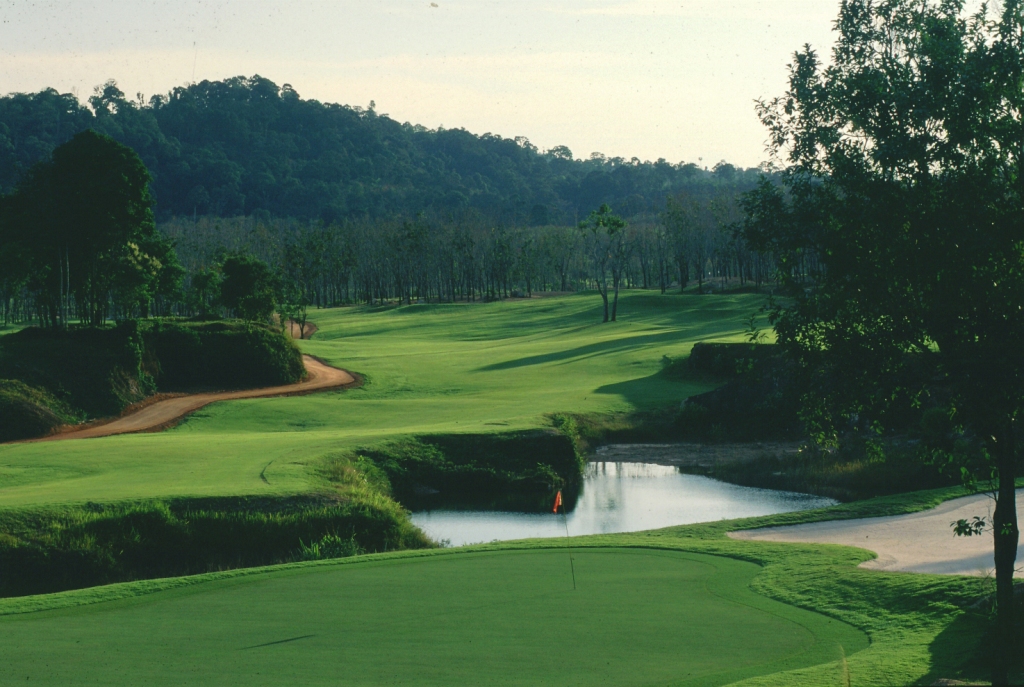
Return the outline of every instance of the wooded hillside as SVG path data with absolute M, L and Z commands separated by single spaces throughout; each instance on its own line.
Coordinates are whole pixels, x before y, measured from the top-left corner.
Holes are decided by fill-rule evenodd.
M 174 217 L 266 215 L 333 222 L 346 219 L 410 216 L 423 211 L 452 215 L 472 208 L 491 221 L 513 226 L 572 225 L 603 202 L 625 217 L 661 211 L 668 195 L 707 186 L 751 186 L 758 170 L 740 170 L 722 161 L 709 172 L 691 163 L 645 162 L 587 154 L 583 160 L 563 145 L 542 152 L 525 138 L 471 133 L 462 129 L 431 129 L 394 120 L 375 110 L 303 99 L 288 85 L 279 86 L 259 76 L 198 83 L 149 98 L 129 98 L 110 80 L 83 104 L 74 96 L 49 89 L 33 94 L 11 94 L 0 98 L 0 193 L 10 193 L 26 170 L 83 129 L 93 128 L 136 150 L 152 174 L 158 222 Z

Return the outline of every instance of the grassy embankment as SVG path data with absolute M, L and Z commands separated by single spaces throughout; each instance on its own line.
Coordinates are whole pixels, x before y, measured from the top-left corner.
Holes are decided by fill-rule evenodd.
M 235 564 L 269 563 L 300 558 L 299 544 L 324 536 L 350 537 L 353 521 L 339 510 L 334 521 L 301 518 L 316 525 L 306 530 L 288 520 L 310 508 L 355 508 L 376 512 L 401 513 L 388 491 L 404 501 L 418 488 L 495 492 L 570 479 L 575 459 L 570 444 L 553 429 L 552 414 L 568 411 L 595 414 L 624 414 L 670 406 L 712 385 L 674 380 L 662 374 L 664 356 L 684 357 L 696 341 L 740 336 L 745 316 L 762 302 L 754 294 L 704 297 L 631 293 L 623 298 L 621 322 L 600 325 L 599 299 L 592 295 L 486 304 L 431 305 L 396 308 L 349 308 L 317 312 L 318 338 L 301 344 L 304 351 L 367 376 L 363 389 L 290 398 L 237 401 L 209 406 L 168 432 L 44 444 L 0 446 L 0 528 L 4 557 L 34 583 L 49 579 L 38 570 L 59 551 L 89 559 L 79 566 L 86 584 L 163 573 L 199 572 Z M 202 561 L 161 569 L 160 540 L 218 543 L 234 531 L 256 555 L 230 557 L 215 543 Z M 532 464 L 494 466 L 478 459 L 482 453 L 498 455 L 516 432 L 547 451 L 546 468 L 537 468 L 538 451 L 531 449 Z M 360 548 L 373 551 L 397 545 L 423 545 L 408 534 L 408 520 L 396 516 L 388 537 L 357 537 Z M 289 513 L 286 522 L 267 523 L 269 530 L 291 532 L 291 545 L 267 543 L 287 540 L 263 528 L 243 525 Z M 131 551 L 121 558 L 138 561 L 126 570 L 106 551 Z M 217 524 L 220 534 L 200 537 L 205 521 Z M 450 435 L 473 435 L 453 445 Z M 485 452 L 473 448 L 480 440 L 489 444 Z
M 131 405 L 161 391 L 258 387 L 299 381 L 305 373 L 299 351 L 290 340 L 271 328 L 236 322 L 188 323 L 148 321 L 60 332 L 29 328 L 0 338 L 0 437 L 0 441 L 21 440 L 49 434 L 62 425 L 117 415 Z
M 170 685 L 188 676 L 221 684 L 272 684 L 286 675 L 305 684 L 488 684 L 719 685 L 741 680 L 743 685 L 928 685 L 941 678 L 978 678 L 991 583 L 980 579 L 876 572 L 855 567 L 872 555 L 849 547 L 734 541 L 724 535 L 732 529 L 826 519 L 912 512 L 961 493 L 955 488 L 843 505 L 827 510 L 669 528 L 645 533 L 574 538 L 577 590 L 573 592 L 565 543 L 537 540 L 426 552 L 408 552 L 116 585 L 54 595 L 0 601 L 0 638 L 8 651 L 0 680 L 61 685 L 70 675 L 83 682 L 131 681 Z

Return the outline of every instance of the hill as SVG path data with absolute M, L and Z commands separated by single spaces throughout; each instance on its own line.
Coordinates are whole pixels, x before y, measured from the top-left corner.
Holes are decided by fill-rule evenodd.
M 684 189 L 711 186 L 751 188 L 759 171 L 741 170 L 723 162 L 709 172 L 695 165 L 606 158 L 598 153 L 584 161 L 562 145 L 542 153 L 526 139 L 448 129 L 430 130 L 415 124 L 398 122 L 375 110 L 303 99 L 290 87 L 256 76 L 194 83 L 142 102 L 129 99 L 110 81 L 83 105 L 75 96 L 50 89 L 31 94 L 11 94 L 0 98 L 0 193 L 9 193 L 25 170 L 83 129 L 93 128 L 135 149 L 153 175 L 158 220 L 199 215 L 229 217 L 258 214 L 326 221 L 413 215 L 423 211 L 456 214 L 471 210 L 500 223 L 512 225 L 572 224 L 605 201 L 626 216 L 662 211 L 666 196 Z

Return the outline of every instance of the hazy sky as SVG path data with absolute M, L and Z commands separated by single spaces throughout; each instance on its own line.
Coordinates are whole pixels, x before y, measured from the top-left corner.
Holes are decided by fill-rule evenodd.
M 54 88 L 86 98 L 95 86 L 112 77 L 126 93 L 150 95 L 196 80 L 259 74 L 280 84 L 289 83 L 305 98 L 365 106 L 374 99 L 378 111 L 401 121 L 527 138 L 542 149 L 567 144 L 578 158 L 596 151 L 612 156 L 692 161 L 710 166 L 721 159 L 751 167 L 764 159 L 765 133 L 754 112 L 754 99 L 782 94 L 792 52 L 807 42 L 827 56 L 839 0 L 509 1 L 462 0 L 390 1 L 244 0 L 0 0 L 0 93 Z

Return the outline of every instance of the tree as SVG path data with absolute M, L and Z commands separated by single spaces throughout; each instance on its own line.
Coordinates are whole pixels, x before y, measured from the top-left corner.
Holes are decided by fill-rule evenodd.
M 33 270 L 32 281 L 53 327 L 66 327 L 73 304 L 80 319 L 94 325 L 103 323 L 111 306 L 125 318 L 140 310 L 145 316 L 150 300 L 159 293 L 173 293 L 183 275 L 170 243 L 156 232 L 149 189 L 150 173 L 134 151 L 106 136 L 87 129 L 53 151 L 52 160 L 36 164 L 20 182 L 11 201 L 13 208 L 13 226 L 7 241 L 19 244 L 26 250 Z
M 748 215 L 744 234 L 753 247 L 774 253 L 792 301 L 775 309 L 773 319 L 780 342 L 804 364 L 833 380 L 806 412 L 826 442 L 882 398 L 915 396 L 921 388 L 898 388 L 908 366 L 927 366 L 950 391 L 952 418 L 984 439 L 995 472 L 997 504 L 993 520 L 998 611 L 993 683 L 1006 684 L 1013 647 L 1013 572 L 1018 540 L 1014 485 L 1018 462 L 1018 424 L 1024 408 L 1024 191 L 1024 22 L 1020 0 L 1005 0 L 1000 15 L 987 7 L 968 17 L 961 0 L 843 0 L 831 66 L 825 68 L 809 45 L 794 56 L 786 95 L 758 105 L 760 117 L 770 131 L 773 151 L 789 163 L 781 188 L 766 180 L 743 201 Z
M 603 302 L 603 322 L 616 321 L 619 291 L 622 274 L 628 258 L 628 245 L 625 239 L 626 222 L 613 213 L 608 204 L 602 204 L 599 209 L 591 212 L 587 219 L 580 223 L 579 227 L 584 234 L 590 248 L 595 280 Z M 610 271 L 612 279 L 613 301 L 609 313 L 609 299 L 608 276 Z
M 223 278 L 220 287 L 220 299 L 223 306 L 233 311 L 239 317 L 248 321 L 268 323 L 274 314 L 278 302 L 279 280 L 270 267 L 264 262 L 250 255 L 227 257 L 221 267 Z
M 203 319 L 209 318 L 213 308 L 220 298 L 221 275 L 216 269 L 200 269 L 191 276 L 186 302 L 189 308 Z

